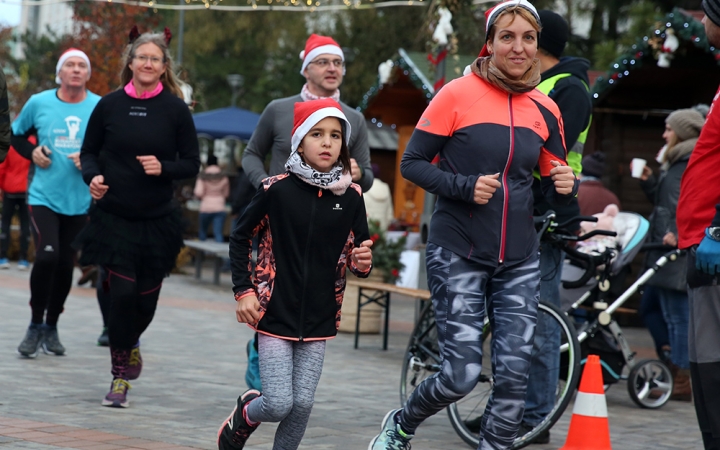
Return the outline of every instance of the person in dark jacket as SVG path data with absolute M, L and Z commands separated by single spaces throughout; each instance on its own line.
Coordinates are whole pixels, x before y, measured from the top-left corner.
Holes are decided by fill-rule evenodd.
M 300 74 L 307 80 L 299 94 L 275 100 L 269 103 L 264 110 L 249 142 L 243 153 L 242 166 L 252 185 L 257 189 L 266 177 L 284 173 L 285 169 L 284 165 L 291 152 L 291 138 L 293 126 L 293 105 L 298 102 L 324 98 L 332 98 L 339 102 L 345 115 L 352 125 L 353 133 L 348 145 L 350 154 L 350 168 L 353 181 L 365 192 L 371 188 L 374 178 L 371 168 L 366 123 L 363 115 L 340 100 L 340 87 L 345 75 L 345 65 L 344 52 L 340 46 L 332 37 L 313 34 L 307 38 L 304 50 L 300 53 L 301 65 Z M 252 362 L 257 361 L 257 334 L 248 344 L 249 363 L 246 372 L 249 387 L 257 389 L 262 387 L 255 380 L 259 379 L 258 366 Z M 269 154 L 271 158 L 269 167 L 266 171 L 265 163 Z
M 663 137 L 667 142 L 661 157 L 661 173 L 656 177 L 647 166 L 642 174 L 640 183 L 643 190 L 654 205 L 649 227 L 647 243 L 660 243 L 674 247 L 678 245 L 676 218 L 682 177 L 705 122 L 704 117 L 695 109 L 680 109 L 670 114 L 666 119 L 666 125 Z M 657 293 L 669 332 L 672 368 L 674 373 L 674 384 L 671 399 L 677 400 L 690 401 L 692 397 L 689 368 L 688 337 L 689 312 L 688 307 L 687 281 L 685 272 L 677 267 L 686 267 L 686 256 L 682 256 L 676 261 L 662 268 L 646 283 Z M 646 267 L 650 267 L 665 252 L 658 250 L 648 252 L 646 256 Z
M 0 163 L 2 163 L 6 157 L 8 153 L 10 145 L 11 135 L 9 111 L 9 104 L 6 81 L 4 73 L 0 70 Z
M 541 82 L 536 88 L 550 97 L 557 105 L 562 116 L 565 145 L 568 151 L 567 162 L 576 175 L 580 174 L 583 151 L 591 119 L 592 106 L 588 76 L 589 61 L 582 58 L 562 56 L 569 37 L 569 27 L 565 19 L 553 11 L 538 10 L 542 26 L 538 42 L 538 57 L 541 73 Z M 520 432 L 524 434 L 542 421 L 554 406 L 559 364 L 559 351 L 555 353 L 535 350 L 531 364 L 534 369 L 528 383 L 526 405 Z M 560 283 L 565 253 L 555 246 L 541 244 L 540 259 L 540 299 L 560 307 Z M 581 214 L 577 199 L 573 198 L 566 205 L 551 204 L 542 194 L 540 175 L 536 172 L 533 182 L 534 206 L 537 213 L 543 214 L 549 210 L 555 210 L 557 221 L 562 222 Z M 542 334 L 549 349 L 554 347 L 547 342 L 554 342 L 559 350 L 559 335 L 550 332 L 551 326 L 539 327 L 537 332 Z M 550 433 L 546 430 L 536 438 L 535 443 L 549 443 Z M 578 222 L 570 227 L 570 231 L 576 231 L 580 228 Z
M 493 331 L 492 348 L 494 389 L 482 420 L 480 449 L 508 449 L 519 431 L 523 414 L 537 314 L 540 276 L 537 235 L 533 223 L 533 170 L 539 166 L 541 192 L 550 203 L 567 204 L 577 192 L 577 182 L 571 167 L 567 166 L 561 112 L 552 100 L 535 89 L 541 78 L 536 54 L 540 19 L 534 7 L 525 0 L 514 0 L 497 5 L 486 13 L 486 45 L 470 68 L 471 73 L 449 83 L 440 90 L 422 115 L 402 157 L 401 172 L 405 178 L 438 197 L 431 223 L 427 246 L 427 277 L 435 312 L 442 359 L 441 372 L 418 385 L 402 409 L 389 411 L 382 422 L 381 431 L 371 442 L 368 450 L 410 449 L 410 439 L 422 421 L 468 394 L 475 387 L 484 355 L 481 340 L 484 319 L 487 313 Z M 438 166 L 431 162 L 439 154 Z
M 81 264 L 104 266 L 111 303 L 108 327 L 113 381 L 101 405 L 113 407 L 128 407 L 127 392 L 130 386 L 128 381 L 139 378 L 142 368 L 139 339 L 153 319 L 163 280 L 175 266 L 176 258 L 183 244 L 181 211 L 173 196 L 173 181 L 191 178 L 197 175 L 200 166 L 198 142 L 193 120 L 174 75 L 172 61 L 168 49 L 170 34 L 146 33 L 140 36 L 134 27 L 122 58 L 125 65 L 121 74 L 122 87 L 102 98 L 91 115 L 81 152 L 82 175 L 95 202 L 91 209 L 89 222 L 77 237 L 75 245 L 82 249 Z
M 340 312 L 346 280 L 346 268 L 364 279 L 370 273 L 372 260 L 371 246 L 361 188 L 351 180 L 348 144 L 351 134 L 350 124 L 336 100 L 323 99 L 295 104 L 291 154 L 286 164 L 287 173 L 265 179 L 231 235 L 230 248 L 234 296 L 237 302 L 236 315 L 238 322 L 246 323 L 259 333 L 259 363 L 263 393 L 251 388 L 239 397 L 236 408 L 222 425 L 218 433 L 219 450 L 241 450 L 250 435 L 261 422 L 280 422 L 275 435 L 274 448 L 293 450 L 299 447 L 309 419 L 315 390 L 322 370 L 326 341 L 336 335 L 340 320 Z M 257 267 L 251 271 L 251 241 L 256 234 L 260 240 Z
M 580 178 L 580 184 L 577 197 L 580 208 L 580 215 L 589 216 L 603 212 L 606 206 L 610 204 L 615 204 L 621 209 L 621 205 L 618 197 L 603 184 L 602 179 L 605 173 L 606 165 L 606 157 L 604 152 L 597 151 L 589 155 L 584 156 L 582 160 L 582 170 Z

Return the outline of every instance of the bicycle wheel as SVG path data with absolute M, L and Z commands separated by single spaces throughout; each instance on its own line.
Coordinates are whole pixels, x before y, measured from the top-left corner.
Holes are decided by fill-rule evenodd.
M 566 409 L 577 386 L 580 374 L 580 347 L 574 327 L 565 314 L 553 305 L 541 302 L 538 308 L 538 323 L 545 323 L 548 329 L 560 336 L 560 351 L 562 355 L 554 406 L 541 422 L 533 429 L 516 439 L 511 449 L 519 449 L 528 445 L 542 432 L 552 427 Z M 461 438 L 472 447 L 477 447 L 479 442 L 478 430 L 480 421 L 493 388 L 493 382 L 491 364 L 491 330 L 487 329 L 483 334 L 483 368 L 475 389 L 463 399 L 451 405 L 447 409 L 451 424 Z M 551 351 L 548 345 L 536 345 L 533 349 L 534 354 Z M 543 375 L 539 370 L 530 368 L 530 377 Z
M 405 404 L 410 395 L 424 379 L 440 371 L 441 357 L 440 359 L 434 310 L 430 301 L 423 309 L 411 335 L 402 367 L 400 389 L 400 395 L 401 407 Z

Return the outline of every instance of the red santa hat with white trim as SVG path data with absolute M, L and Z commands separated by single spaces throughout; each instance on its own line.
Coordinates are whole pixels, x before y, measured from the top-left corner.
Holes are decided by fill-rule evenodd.
M 69 58 L 74 57 L 79 57 L 83 59 L 87 65 L 88 69 L 88 79 L 91 74 L 91 66 L 90 61 L 87 55 L 82 51 L 78 49 L 74 48 L 70 48 L 63 53 L 60 57 L 57 63 L 56 68 L 56 76 L 55 80 L 57 84 L 61 84 L 61 79 L 60 81 L 59 74 L 60 70 L 64 64 Z
M 348 145 L 351 132 L 351 126 L 348 120 L 344 114 L 339 103 L 331 98 L 324 98 L 320 99 L 294 103 L 294 126 L 292 131 L 291 146 L 292 152 L 296 151 L 305 136 L 314 126 L 327 117 L 335 117 L 339 119 L 342 127 L 343 138 Z
M 342 50 L 338 43 L 333 38 L 315 34 L 311 34 L 309 38 L 307 39 L 305 49 L 300 53 L 300 57 L 302 60 L 302 64 L 300 72 L 304 76 L 304 71 L 308 64 L 321 54 L 330 54 L 339 56 L 344 62 L 344 55 Z

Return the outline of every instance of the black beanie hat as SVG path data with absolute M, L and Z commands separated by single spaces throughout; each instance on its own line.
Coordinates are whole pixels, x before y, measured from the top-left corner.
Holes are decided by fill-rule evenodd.
M 542 26 L 539 38 L 538 46 L 559 59 L 562 55 L 569 38 L 569 28 L 567 23 L 563 17 L 553 11 L 547 10 L 539 10 L 538 13 Z M 719 2 L 720 0 L 714 0 Z
M 702 0 L 702 8 L 707 16 L 715 25 L 720 26 L 720 0 Z
M 582 158 L 582 168 L 581 175 L 591 176 L 596 178 L 600 178 L 604 175 L 605 169 L 605 160 L 606 158 L 604 153 L 600 151 L 597 151 L 593 153 Z

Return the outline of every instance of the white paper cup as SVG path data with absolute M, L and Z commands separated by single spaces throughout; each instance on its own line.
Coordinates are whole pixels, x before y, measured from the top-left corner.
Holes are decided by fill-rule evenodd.
M 641 178 L 642 174 L 643 174 L 643 170 L 647 163 L 646 159 L 638 158 L 633 158 L 631 162 L 631 169 L 633 178 Z

